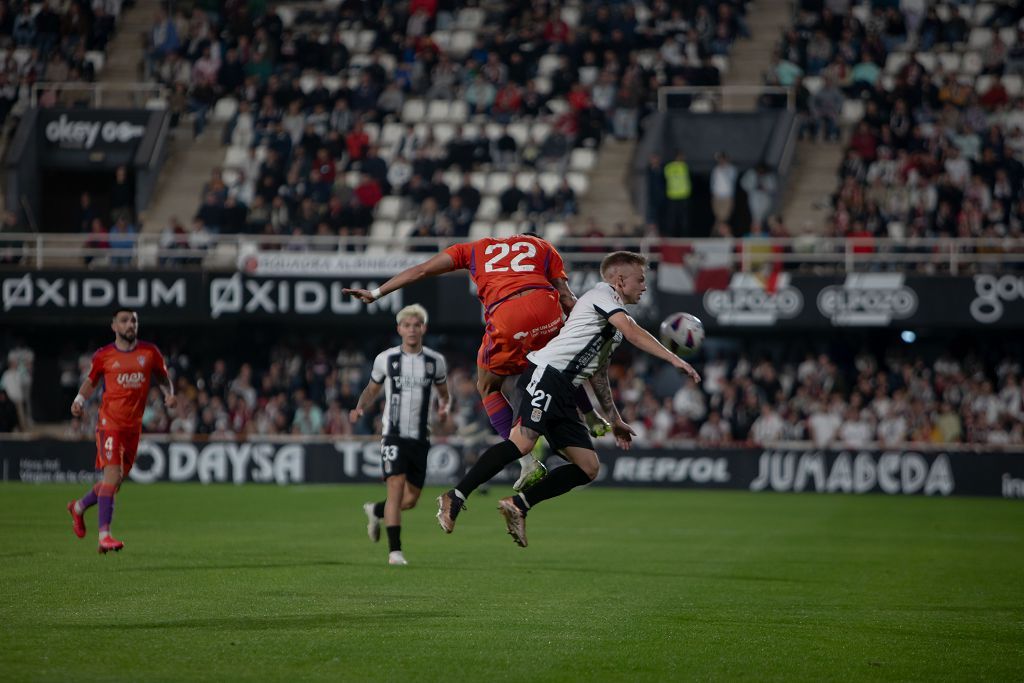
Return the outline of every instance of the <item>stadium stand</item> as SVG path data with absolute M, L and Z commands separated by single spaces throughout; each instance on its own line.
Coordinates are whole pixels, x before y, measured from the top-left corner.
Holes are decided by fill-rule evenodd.
M 711 352 L 701 366 L 705 380 L 699 387 L 686 382 L 667 365 L 652 363 L 639 352 L 620 355 L 610 371 L 624 418 L 636 428 L 640 445 L 694 440 L 709 445 L 812 441 L 817 445 L 851 447 L 954 443 L 1004 445 L 1024 441 L 1024 377 L 1019 359 L 992 346 L 988 355 L 958 353 L 950 344 L 925 350 L 903 345 L 841 354 L 770 342 L 737 351 Z M 379 434 L 379 414 L 353 427 L 347 417 L 367 379 L 368 363 L 378 346 L 279 343 L 259 363 L 240 363 L 227 355 L 196 366 L 185 349 L 168 355 L 180 400 L 178 411 L 169 415 L 154 388 L 144 419 L 146 431 L 223 438 L 275 434 Z M 451 385 L 456 402 L 453 424 L 432 424 L 437 434 L 476 434 L 489 429 L 475 390 L 472 349 L 449 353 Z M 81 375 L 88 372 L 90 356 L 65 352 L 60 364 L 68 378 L 66 390 L 74 395 Z M 85 418 L 69 425 L 70 434 L 88 436 L 94 429 L 98 399 L 93 398 Z
M 852 127 L 834 196 L 830 230 L 836 236 L 909 238 L 932 237 L 1021 237 L 1023 209 L 1021 187 L 1024 180 L 1024 107 L 1021 82 L 1024 60 L 1024 15 L 1018 3 L 963 5 L 901 3 L 899 8 L 862 4 L 803 2 L 794 28 L 783 35 L 769 81 L 794 82 L 800 90 L 804 120 L 801 134 L 837 140 L 843 123 Z
M 224 166 L 213 172 L 224 182 L 226 193 L 215 201 L 222 210 L 227 195 L 235 197 L 241 220 L 224 226 L 216 211 L 200 210 L 205 231 L 268 234 L 368 235 L 383 240 L 411 237 L 466 237 L 536 228 L 559 236 L 587 193 L 602 139 L 609 133 L 623 139 L 635 137 L 640 116 L 654 105 L 657 85 L 670 82 L 717 83 L 728 64 L 729 47 L 738 36 L 747 35 L 744 2 L 697 2 L 685 12 L 656 2 L 610 7 L 596 1 L 562 5 L 501 3 L 412 4 L 383 8 L 373 3 L 276 7 L 249 22 L 248 9 L 230 7 L 220 16 L 193 10 L 191 16 L 158 17 L 153 33 L 178 49 L 152 42 L 147 63 L 153 76 L 174 90 L 170 107 L 177 117 L 191 118 L 195 134 L 202 134 L 208 116 L 226 123 Z

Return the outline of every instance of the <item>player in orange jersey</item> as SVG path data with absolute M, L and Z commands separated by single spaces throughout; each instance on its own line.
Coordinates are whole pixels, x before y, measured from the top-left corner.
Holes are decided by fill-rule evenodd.
M 85 536 L 84 511 L 93 505 L 99 503 L 99 552 L 119 551 L 124 544 L 110 535 L 115 495 L 134 462 L 140 437 L 142 418 L 150 385 L 151 375 L 155 373 L 167 407 L 173 409 L 176 401 L 163 356 L 155 345 L 137 339 L 138 317 L 131 308 L 119 308 L 114 314 L 111 326 L 116 340 L 93 354 L 91 369 L 71 407 L 71 414 L 80 417 L 85 402 L 91 396 L 102 377 L 105 386 L 96 427 L 97 469 L 102 471 L 102 479 L 79 500 L 69 502 L 67 508 L 73 520 L 73 532 L 80 538 Z
M 396 275 L 375 290 L 347 289 L 343 291 L 369 303 L 419 280 L 461 269 L 468 270 L 477 287 L 479 299 L 483 305 L 486 329 L 477 357 L 478 371 L 477 386 L 492 425 L 500 436 L 507 438 L 512 426 L 513 410 L 501 390 L 505 378 L 521 374 L 527 366 L 526 354 L 541 348 L 558 333 L 563 323 L 563 311 L 567 316 L 577 300 L 568 285 L 562 258 L 552 244 L 530 233 L 503 238 L 485 238 L 472 242 L 455 244 L 423 263 L 409 268 Z M 513 488 L 526 488 L 544 475 L 543 467 L 529 454 L 519 460 L 524 472 Z M 588 423 L 601 434 L 607 431 L 607 424 L 594 411 L 582 389 L 579 395 L 580 407 L 587 416 Z

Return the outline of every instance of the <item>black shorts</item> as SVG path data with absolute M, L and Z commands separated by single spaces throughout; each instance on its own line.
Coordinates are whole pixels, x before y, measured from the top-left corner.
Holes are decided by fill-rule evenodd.
M 384 480 L 393 475 L 405 475 L 408 483 L 417 488 L 423 488 L 426 476 L 427 458 L 430 446 L 429 441 L 410 439 L 387 435 L 382 438 L 381 451 Z
M 542 373 L 531 363 L 519 380 L 518 387 L 523 393 L 518 412 L 518 419 L 522 425 L 544 435 L 552 448 L 556 451 L 566 447 L 576 447 L 595 450 L 589 432 L 580 417 L 575 398 L 576 387 L 559 372 L 547 366 Z

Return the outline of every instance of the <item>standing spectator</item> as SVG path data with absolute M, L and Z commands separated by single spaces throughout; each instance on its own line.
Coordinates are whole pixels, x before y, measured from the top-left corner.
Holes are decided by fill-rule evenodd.
M 0 385 L 0 433 L 8 433 L 20 428 L 20 423 L 18 416 L 16 405 L 10 399 L 5 389 Z
M 689 200 L 692 193 L 692 186 L 690 172 L 683 151 L 678 151 L 674 160 L 665 165 L 664 171 L 667 205 L 667 213 L 662 231 L 662 236 L 677 237 L 684 237 L 689 235 Z
M 728 223 L 732 215 L 738 172 L 735 166 L 731 164 L 725 152 L 719 152 L 716 156 L 716 164 L 710 173 L 711 208 L 716 221 L 720 223 Z
M 749 169 L 742 177 L 741 184 L 747 195 L 752 224 L 758 228 L 762 227 L 774 203 L 777 190 L 777 181 L 765 163 L 760 163 L 753 169 Z
M 123 215 L 131 222 L 134 218 L 134 191 L 126 167 L 122 165 L 115 170 L 115 177 L 110 196 L 111 206 L 111 221 L 115 221 Z
M 824 86 L 811 98 L 811 113 L 813 118 L 812 129 L 812 140 L 820 129 L 826 141 L 839 139 L 840 135 L 839 122 L 844 101 L 843 93 L 837 86 L 834 78 L 826 75 Z
M 27 431 L 29 426 L 27 406 L 22 386 L 22 382 L 16 361 L 9 359 L 7 368 L 0 377 L 0 394 L 5 394 L 13 405 L 16 413 L 17 424 L 21 432 Z

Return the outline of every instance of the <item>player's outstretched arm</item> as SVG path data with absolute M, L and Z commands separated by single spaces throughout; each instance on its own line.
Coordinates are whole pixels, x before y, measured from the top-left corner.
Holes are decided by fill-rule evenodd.
M 374 290 L 344 288 L 343 293 L 354 296 L 365 303 L 371 303 L 390 293 L 422 279 L 450 272 L 456 268 L 451 256 L 445 252 L 441 252 L 425 262 L 409 268 L 396 275 Z
M 383 384 L 376 383 L 371 379 L 361 394 L 357 402 L 357 406 L 350 411 L 349 416 L 351 423 L 356 423 L 363 415 L 366 409 L 376 401 L 381 391 Z
M 623 421 L 615 403 L 608 374 L 607 362 L 598 368 L 589 380 L 596 396 L 606 417 L 611 420 L 613 433 L 617 444 L 622 450 L 628 450 L 631 446 L 631 440 L 635 433 L 631 426 Z
M 577 298 L 569 286 L 566 278 L 557 278 L 549 280 L 558 292 L 560 305 L 567 316 L 571 312 L 576 303 Z
M 75 417 L 81 417 L 84 405 L 94 392 L 96 386 L 88 377 L 82 384 L 77 395 L 74 399 L 71 406 L 71 414 Z
M 625 339 L 638 348 L 671 364 L 675 367 L 687 373 L 694 381 L 699 383 L 701 379 L 700 375 L 691 365 L 674 354 L 665 347 L 652 335 L 637 324 L 633 318 L 624 312 L 620 311 L 607 318 L 615 327 L 623 333 Z
M 448 386 L 447 380 L 439 384 L 435 385 L 438 397 L 438 418 L 440 422 L 445 422 L 448 418 L 451 408 L 451 397 Z

